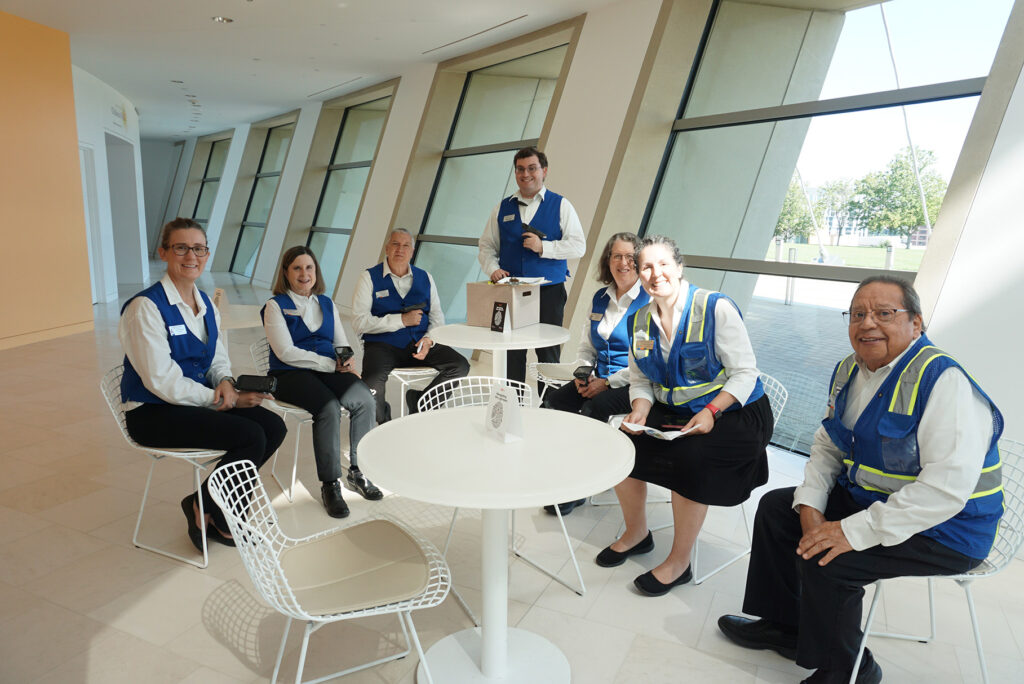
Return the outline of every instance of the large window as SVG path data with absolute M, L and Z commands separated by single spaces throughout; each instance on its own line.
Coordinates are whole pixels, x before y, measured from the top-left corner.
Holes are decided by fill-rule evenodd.
M 333 293 L 353 230 L 357 212 L 360 205 L 390 102 L 389 96 L 346 109 L 342 119 L 307 243 L 319 261 L 327 292 Z
M 687 85 L 641 231 L 673 237 L 687 257 L 687 277 L 695 284 L 722 290 L 736 299 L 744 313 L 761 369 L 777 377 L 792 390 L 775 441 L 804 452 L 824 409 L 822 389 L 834 364 L 850 349 L 840 311 L 848 306 L 855 282 L 874 272 L 903 272 L 913 280 L 927 245 L 1012 4 L 1010 0 L 991 0 L 966 6 L 953 0 L 892 0 L 844 13 L 807 11 L 729 1 L 718 3 L 695 73 Z
M 198 223 L 205 226 L 209 219 L 219 186 L 231 140 L 231 138 L 216 141 L 211 144 L 210 152 L 201 182 L 200 188 L 195 207 L 191 217 Z
M 295 124 L 291 123 L 268 129 L 260 160 L 251 190 L 230 266 L 230 271 L 248 277 L 252 276 L 255 263 L 264 234 L 280 177 L 294 131 Z
M 465 283 L 485 278 L 477 262 L 477 242 L 494 207 L 516 188 L 511 166 L 514 152 L 523 147 L 537 144 L 567 51 L 566 45 L 471 72 L 467 77 L 458 109 L 419 236 L 415 264 L 433 274 L 448 321 L 464 321 L 466 316 Z

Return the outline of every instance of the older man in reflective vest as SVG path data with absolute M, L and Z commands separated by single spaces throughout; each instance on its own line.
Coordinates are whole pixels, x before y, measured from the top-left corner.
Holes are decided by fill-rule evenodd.
M 1003 418 L 993 402 L 957 362 L 932 344 L 924 333 L 919 297 L 912 287 L 900 279 L 882 276 L 862 281 L 845 316 L 854 353 L 839 363 L 832 376 L 827 414 L 815 436 L 802 486 L 772 491 L 762 498 L 757 512 L 743 610 L 759 620 L 726 614 L 718 620 L 722 633 L 742 647 L 774 650 L 815 671 L 804 683 L 849 682 L 860 644 L 863 586 L 880 578 L 963 573 L 976 566 L 989 554 L 1002 512 L 1002 490 L 998 442 Z M 873 684 L 881 681 L 881 669 L 866 650 L 854 681 Z

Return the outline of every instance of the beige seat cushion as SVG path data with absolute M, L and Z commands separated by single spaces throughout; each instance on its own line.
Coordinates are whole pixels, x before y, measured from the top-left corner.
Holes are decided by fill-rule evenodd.
M 328 615 L 374 607 L 412 598 L 423 592 L 427 585 L 429 573 L 428 562 L 418 544 L 401 528 L 386 520 L 373 520 L 343 529 L 325 538 L 286 549 L 281 555 L 282 568 L 300 604 L 309 614 Z

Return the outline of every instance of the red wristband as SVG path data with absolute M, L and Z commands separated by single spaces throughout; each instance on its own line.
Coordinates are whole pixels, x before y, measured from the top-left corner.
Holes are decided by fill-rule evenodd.
M 714 420 L 718 421 L 722 410 L 710 403 L 705 406 L 712 415 Z

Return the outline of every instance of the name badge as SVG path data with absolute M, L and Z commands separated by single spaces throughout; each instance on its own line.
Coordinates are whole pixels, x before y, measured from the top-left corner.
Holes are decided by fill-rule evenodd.
M 647 351 L 653 350 L 654 346 L 654 340 L 635 340 L 635 345 L 638 350 Z
M 593 313 L 593 311 L 590 315 L 590 319 L 591 321 L 600 322 L 603 318 L 603 314 L 597 313 Z
M 295 316 L 299 315 L 299 313 L 297 309 L 282 309 L 281 312 L 284 315 L 290 315 Z
M 510 222 L 515 220 L 515 215 L 506 215 L 501 218 L 502 222 Z
M 169 326 L 169 331 L 171 336 L 176 336 L 185 335 L 187 332 L 186 326 L 184 324 L 175 325 Z
M 388 297 L 390 293 L 386 290 L 381 290 L 383 291 L 376 291 L 375 294 L 376 298 L 384 298 Z

